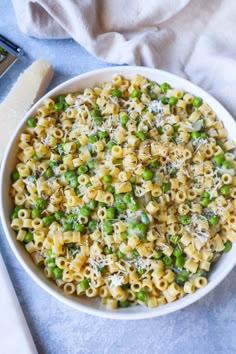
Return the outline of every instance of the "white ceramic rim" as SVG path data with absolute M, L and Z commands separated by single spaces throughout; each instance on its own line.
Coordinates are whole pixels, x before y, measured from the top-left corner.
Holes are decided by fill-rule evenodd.
M 154 309 L 149 309 L 145 312 L 139 312 L 140 306 L 136 307 L 137 311 L 132 313 L 125 313 L 123 309 L 108 311 L 104 309 L 97 309 L 81 304 L 73 298 L 55 291 L 52 287 L 46 284 L 46 282 L 39 278 L 26 261 L 22 257 L 13 241 L 11 234 L 12 230 L 8 226 L 6 221 L 8 216 L 4 206 L 4 175 L 5 165 L 7 165 L 8 155 L 12 146 L 16 140 L 21 129 L 24 125 L 26 121 L 42 103 L 46 97 L 53 97 L 63 90 L 65 86 L 76 83 L 83 79 L 90 78 L 103 73 L 113 75 L 118 73 L 125 76 L 137 74 L 149 77 L 154 73 L 170 83 L 176 82 L 175 87 L 180 87 L 187 88 L 188 91 L 200 96 L 211 106 L 214 106 L 214 110 L 223 112 L 224 117 L 236 130 L 236 124 L 233 118 L 230 114 L 217 100 L 200 88 L 188 81 L 177 76 L 161 70 L 137 66 L 114 66 L 112 67 L 95 70 L 75 77 L 62 83 L 43 96 L 25 115 L 20 122 L 14 132 L 6 148 L 2 162 L 0 174 L 0 211 L 3 228 L 9 244 L 14 254 L 22 266 L 34 281 L 49 294 L 60 301 L 76 309 L 89 314 L 105 318 L 125 320 L 132 320 L 152 318 L 174 312 L 192 304 L 206 295 L 216 287 L 228 274 L 232 270 L 236 263 L 236 257 L 231 257 L 227 265 L 216 279 L 210 281 L 205 288 L 199 290 L 193 294 L 185 296 L 181 299 Z M 236 246 L 232 246 L 234 250 Z M 102 82 L 101 80 L 94 81 Z

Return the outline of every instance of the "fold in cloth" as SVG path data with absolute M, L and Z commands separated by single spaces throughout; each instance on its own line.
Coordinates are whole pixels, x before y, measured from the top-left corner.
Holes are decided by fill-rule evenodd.
M 20 0 L 13 0 L 16 15 L 19 27 L 25 34 L 40 38 L 72 38 L 85 48 L 93 55 L 102 60 L 112 63 L 123 64 L 142 65 L 166 70 L 187 78 L 209 91 L 224 103 L 231 112 L 236 115 L 236 109 L 233 92 L 236 88 L 236 41 L 233 34 L 236 30 L 236 0 L 230 0 L 130 0 L 120 0 L 116 1 L 106 0 Z

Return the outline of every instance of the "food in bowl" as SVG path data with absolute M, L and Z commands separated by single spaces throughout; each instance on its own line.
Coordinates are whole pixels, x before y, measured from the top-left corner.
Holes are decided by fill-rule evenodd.
M 61 95 L 55 98 L 47 98 L 32 118 L 28 118 L 25 130 L 20 136 L 18 162 L 11 176 L 12 184 L 11 194 L 15 205 L 12 215 L 11 228 L 17 232 L 16 238 L 23 243 L 36 264 L 42 268 L 46 277 L 51 279 L 68 294 L 85 295 L 89 297 L 99 297 L 108 308 L 126 307 L 138 303 L 152 308 L 172 302 L 205 286 L 210 269 L 223 252 L 229 252 L 236 237 L 236 218 L 235 214 L 236 198 L 235 155 L 231 152 L 236 145 L 227 139 L 227 132 L 212 110 L 202 99 L 180 89 L 173 88 L 167 83 L 157 83 L 137 74 L 130 80 L 115 74 L 113 80 L 80 92 Z

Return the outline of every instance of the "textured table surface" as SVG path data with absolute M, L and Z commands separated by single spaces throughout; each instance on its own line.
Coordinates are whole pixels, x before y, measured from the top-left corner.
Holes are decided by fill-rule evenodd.
M 230 354 L 236 353 L 236 275 L 235 270 L 213 291 L 203 299 L 183 310 L 163 317 L 148 320 L 136 321 L 118 321 L 102 319 L 81 313 L 55 300 L 31 280 L 15 258 L 6 241 L 3 231 L 0 227 L 0 248 L 28 323 L 39 353 L 56 354 L 97 354 L 104 353 L 115 354 L 124 353 L 157 354 L 161 353 L 174 354 L 208 354 L 215 353 Z M 14 66 L 0 81 L 0 101 L 7 93 L 21 71 L 33 61 L 42 57 L 51 62 L 55 70 L 55 75 L 50 88 L 54 87 L 65 80 L 81 73 L 108 66 L 109 65 L 94 58 L 72 40 L 40 40 L 27 37 L 18 31 L 11 3 L 7 0 L 0 0 L 0 33 L 14 41 L 25 50 L 25 57 Z

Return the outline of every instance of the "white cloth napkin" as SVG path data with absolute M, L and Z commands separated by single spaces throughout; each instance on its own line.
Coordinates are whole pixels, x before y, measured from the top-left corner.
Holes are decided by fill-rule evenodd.
M 166 70 L 188 78 L 216 96 L 236 116 L 236 106 L 234 102 L 234 94 L 236 87 L 236 41 L 235 37 L 236 27 L 236 0 L 117 0 L 59 0 L 55 1 L 47 0 L 12 0 L 20 29 L 26 34 L 40 38 L 65 38 L 72 37 L 96 57 L 111 63 L 142 65 Z
M 0 325 L 1 342 L 0 347 L 0 352 L 8 354 L 38 354 L 36 349 L 21 309 L 13 287 L 8 275 L 7 271 L 0 253 L 0 282 L 1 286 L 0 295 L 0 312 L 1 316 Z

